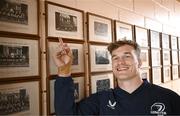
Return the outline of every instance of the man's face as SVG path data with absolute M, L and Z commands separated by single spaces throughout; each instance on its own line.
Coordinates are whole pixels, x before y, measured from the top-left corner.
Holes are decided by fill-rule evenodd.
M 112 52 L 112 64 L 113 72 L 115 76 L 118 80 L 129 80 L 139 75 L 138 71 L 140 66 L 141 66 L 141 61 L 139 61 L 135 52 L 134 48 L 128 45 L 123 45 L 125 46 L 122 46 L 113 51 Z

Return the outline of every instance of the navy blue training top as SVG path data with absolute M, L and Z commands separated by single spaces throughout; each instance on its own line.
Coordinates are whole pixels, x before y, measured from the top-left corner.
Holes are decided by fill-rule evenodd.
M 73 102 L 75 101 L 74 94 L 74 86 L 72 78 L 70 77 L 65 78 L 57 77 L 55 83 L 55 113 L 58 115 L 91 115 L 180 115 L 180 96 L 174 92 L 170 90 L 147 82 L 143 82 L 143 84 L 132 93 L 129 93 L 125 91 L 118 87 L 114 89 L 110 89 L 108 90 L 95 93 L 77 103 Z

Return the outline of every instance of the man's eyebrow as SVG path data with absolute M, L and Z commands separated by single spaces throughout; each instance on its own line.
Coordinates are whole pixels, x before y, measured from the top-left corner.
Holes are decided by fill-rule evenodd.
M 123 52 L 123 54 L 127 55 L 131 55 L 131 52 Z M 118 55 L 112 55 L 112 58 L 116 56 Z

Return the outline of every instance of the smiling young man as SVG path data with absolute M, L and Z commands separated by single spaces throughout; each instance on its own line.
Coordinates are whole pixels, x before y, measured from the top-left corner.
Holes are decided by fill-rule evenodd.
M 72 56 L 70 48 L 60 39 L 58 52 L 57 50 L 54 55 L 54 60 L 58 68 L 58 75 L 55 82 L 55 111 L 57 115 L 63 115 L 67 114 L 74 115 L 72 114 L 91 115 L 180 115 L 180 96 L 174 92 L 168 89 L 142 81 L 139 72 L 139 68 L 141 67 L 140 50 L 138 44 L 132 41 L 128 40 L 122 40 L 112 43 L 108 47 L 109 52 L 112 56 L 112 65 L 113 73 L 117 81 L 118 85 L 116 88 L 103 91 L 93 94 L 77 103 L 74 102 L 75 98 L 74 97 L 74 86 L 73 81 L 71 75 L 71 66 Z

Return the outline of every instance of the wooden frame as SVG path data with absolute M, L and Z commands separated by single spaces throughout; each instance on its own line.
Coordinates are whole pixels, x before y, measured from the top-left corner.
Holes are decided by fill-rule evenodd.
M 1 53 L 0 60 L 0 80 L 3 79 L 8 79 L 13 78 L 11 79 L 17 78 L 28 79 L 24 77 L 33 77 L 38 76 L 39 78 L 40 72 L 40 55 L 39 40 L 34 39 L 29 39 L 16 37 L 12 38 L 8 37 L 0 37 L 0 49 Z M 8 74 L 7 72 L 8 70 Z
M 151 48 L 160 48 L 160 33 L 156 31 L 150 30 L 150 38 Z
M 83 30 L 84 24 L 84 11 L 77 9 L 73 8 L 58 4 L 51 2 L 47 2 L 46 0 L 45 5 L 46 3 L 46 36 L 49 37 L 59 37 L 72 39 L 83 40 L 84 38 L 84 28 Z
M 84 58 L 84 44 L 82 43 L 67 41 L 66 43 L 67 43 L 71 50 L 73 55 L 73 60 L 71 69 L 72 73 L 82 73 L 86 70 L 84 70 L 85 66 L 84 61 L 85 63 Z M 48 39 L 47 44 L 48 49 L 47 47 L 48 52 L 47 56 L 48 60 L 47 60 L 48 62 L 47 63 L 49 68 L 47 68 L 48 75 L 56 75 L 58 70 L 58 69 L 53 60 L 53 55 L 56 50 L 57 50 L 58 46 L 58 40 L 54 41 L 56 40 L 52 40 Z
M 41 101 L 40 96 L 41 98 L 40 91 L 40 81 L 38 81 L 34 80 L 34 81 L 15 82 L 11 82 L 5 83 L 0 84 L 0 88 L 1 100 L 0 98 L 1 108 L 0 115 L 41 115 Z M 10 106 L 12 107 L 8 107 L 8 105 Z M 9 101 L 11 102 L 8 102 Z M 37 105 L 34 105 L 35 104 Z
M 114 21 L 115 29 L 115 35 L 116 41 L 119 40 L 127 39 L 128 40 L 133 40 L 133 26 L 130 24 L 122 22 L 116 20 Z
M 75 94 L 74 92 L 75 98 L 75 102 L 78 102 L 85 97 L 85 77 L 81 76 L 79 77 L 74 77 L 72 78 L 74 82 L 75 86 Z M 49 100 L 49 104 L 48 109 L 49 107 L 48 111 L 49 109 L 49 114 L 55 114 L 54 103 L 54 87 L 55 79 L 51 79 L 50 81 L 49 79 L 49 93 L 47 99 Z
M 90 85 L 91 91 L 91 93 L 95 93 L 100 91 L 105 90 L 112 88 L 114 88 L 114 78 L 112 73 L 102 73 L 104 74 L 100 74 L 92 75 L 90 78 L 90 83 L 91 87 Z
M 87 14 L 88 22 L 88 41 L 101 42 L 108 43 L 112 42 L 113 38 L 112 40 L 112 19 L 98 15 L 94 14 L 88 12 Z
M 136 26 L 135 27 L 135 39 L 138 44 L 142 47 L 149 47 L 148 42 L 148 30 L 144 28 Z
M 107 45 L 95 45 L 91 44 L 90 46 L 89 44 L 89 51 L 90 55 L 89 56 L 90 62 L 89 66 L 90 64 L 90 72 L 96 72 L 107 71 L 111 71 L 112 69 L 112 65 L 111 56 L 107 49 Z
M 34 37 L 39 35 L 39 20 L 38 22 L 39 16 L 39 0 L 20 0 L 7 1 L 1 2 L 1 6 L 4 6 L 0 8 L 0 24 L 1 22 L 0 30 L 0 34 L 3 34 L 8 35 L 9 32 L 11 35 L 17 35 L 26 34 L 29 36 L 34 36 Z

